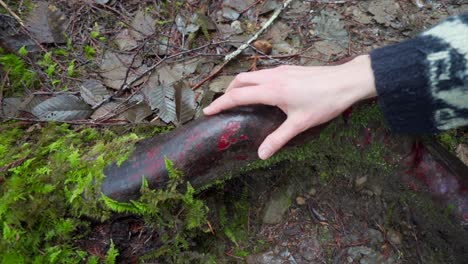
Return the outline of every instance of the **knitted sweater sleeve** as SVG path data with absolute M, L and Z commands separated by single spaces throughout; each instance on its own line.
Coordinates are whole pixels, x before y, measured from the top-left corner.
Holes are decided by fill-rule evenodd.
M 398 44 L 374 50 L 371 54 L 372 69 L 374 73 L 379 103 L 392 130 L 398 133 L 434 133 L 444 130 L 468 125 L 468 13 L 458 16 L 452 17 L 414 38 Z

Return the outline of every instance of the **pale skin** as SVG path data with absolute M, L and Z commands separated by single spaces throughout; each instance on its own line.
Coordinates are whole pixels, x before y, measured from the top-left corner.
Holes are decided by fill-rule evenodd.
M 336 117 L 356 102 L 377 96 L 375 82 L 369 55 L 361 55 L 344 64 L 336 66 L 321 66 L 315 67 L 293 66 L 282 66 L 275 68 L 239 74 L 229 85 L 224 95 L 214 101 L 204 109 L 204 115 L 212 115 L 237 106 L 259 104 L 278 106 L 287 116 L 285 122 L 276 130 L 266 137 L 258 150 L 258 154 L 261 159 L 267 159 L 284 146 L 287 142 L 300 133 L 310 128 L 324 123 Z

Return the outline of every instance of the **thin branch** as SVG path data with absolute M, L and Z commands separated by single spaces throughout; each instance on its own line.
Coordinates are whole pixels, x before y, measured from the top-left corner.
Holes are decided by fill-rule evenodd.
M 249 47 L 252 42 L 254 41 L 277 19 L 280 14 L 293 0 L 286 0 L 281 7 L 276 9 L 272 16 L 269 19 L 262 27 L 259 31 L 256 32 L 254 36 L 250 38 L 247 42 L 243 44 L 235 51 L 225 56 L 223 64 L 216 67 L 210 72 L 209 76 L 205 78 L 200 82 L 192 87 L 192 90 L 195 90 L 202 86 L 204 83 L 210 80 L 215 76 L 232 60 L 242 53 L 245 49 Z
M 247 42 L 242 45 L 235 51 L 229 54 L 224 58 L 225 62 L 228 62 L 235 58 L 247 48 L 248 48 L 250 44 L 254 41 L 273 23 L 284 9 L 289 6 L 289 4 L 294 0 L 286 0 L 280 8 L 276 9 L 272 16 L 269 19 L 262 27 L 259 31 L 256 32 L 254 36 L 250 38 Z
M 11 17 L 12 15 L 22 27 L 25 27 L 24 23 L 21 18 L 17 15 L 16 14 L 13 10 L 10 9 L 6 3 L 2 0 L 0 0 L 0 5 L 6 9 L 8 13 L 10 13 Z

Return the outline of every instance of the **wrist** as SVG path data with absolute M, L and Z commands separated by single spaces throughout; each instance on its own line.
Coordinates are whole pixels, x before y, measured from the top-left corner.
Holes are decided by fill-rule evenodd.
M 347 79 L 348 84 L 350 89 L 352 89 L 354 96 L 354 100 L 355 102 L 366 99 L 372 98 L 377 96 L 377 91 L 376 91 L 374 75 L 371 64 L 371 59 L 369 55 L 360 55 L 344 65 L 347 69 L 349 79 Z

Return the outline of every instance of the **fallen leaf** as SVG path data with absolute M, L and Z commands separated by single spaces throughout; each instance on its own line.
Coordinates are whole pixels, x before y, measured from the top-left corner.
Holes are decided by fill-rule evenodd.
M 20 110 L 25 112 L 32 113 L 34 107 L 46 100 L 52 97 L 48 95 L 40 95 L 32 94 L 28 96 L 27 96 L 25 100 L 21 103 L 20 108 Z
M 152 114 L 152 112 L 150 108 L 146 103 L 142 102 L 138 104 L 137 104 L 121 114 L 123 116 L 130 122 L 133 123 L 140 123 L 146 118 Z
M 20 108 L 19 110 L 19 108 L 21 101 L 21 99 L 19 98 L 3 98 L 2 103 L 2 105 L 0 113 L 0 117 L 5 118 L 13 118 L 18 116 Z
M 93 112 L 89 106 L 82 100 L 75 96 L 66 94 L 62 94 L 44 101 L 33 108 L 32 112 L 35 116 L 42 120 L 51 121 L 68 121 L 85 119 L 89 117 Z
M 138 44 L 134 37 L 131 35 L 130 34 L 128 29 L 123 29 L 115 38 L 115 42 L 121 51 L 130 51 L 134 49 L 138 46 Z
M 103 82 L 107 87 L 115 89 L 120 89 L 124 83 L 124 82 L 128 83 L 135 79 L 146 71 L 147 67 L 146 65 L 142 65 L 142 59 L 139 57 L 133 58 L 133 55 L 116 53 L 111 51 L 106 51 L 101 62 L 100 69 L 100 76 L 103 77 Z M 145 81 L 148 78 L 145 76 L 133 84 L 138 85 Z M 127 74 L 127 70 L 128 72 L 127 80 L 125 79 Z M 129 67 L 131 69 L 128 71 Z
M 256 40 L 252 45 L 258 50 L 265 54 L 271 54 L 272 50 L 273 47 L 271 43 L 265 40 Z
M 194 117 L 197 105 L 195 98 L 195 93 L 188 87 L 180 85 L 180 86 L 176 88 L 176 106 L 177 120 L 179 124 L 183 124 L 189 121 Z
M 80 87 L 80 94 L 84 101 L 93 107 L 94 106 L 103 100 L 111 94 L 108 91 L 100 81 L 96 80 L 87 80 L 87 81 L 83 83 Z
M 34 8 L 25 21 L 25 25 L 32 37 L 40 43 L 65 43 L 66 41 L 65 35 L 64 35 L 67 24 L 67 20 L 64 15 L 56 6 L 44 1 L 39 1 L 34 3 Z
M 137 40 L 142 40 L 149 36 L 153 35 L 155 33 L 155 29 L 156 21 L 151 15 L 143 10 L 139 10 L 135 16 L 131 23 L 131 27 L 130 34 L 132 36 Z
M 175 21 L 177 28 L 177 29 L 181 34 L 185 35 L 198 31 L 200 27 L 200 25 L 196 23 L 192 23 L 191 21 L 187 22 L 187 19 L 179 13 L 176 17 Z M 197 14 L 192 14 L 195 15 Z
M 159 110 L 158 114 L 161 119 L 162 120 L 167 123 L 173 122 L 177 121 L 177 117 L 175 99 L 175 91 L 173 86 L 167 85 L 160 85 L 156 86 L 150 87 L 145 87 L 144 92 L 148 99 L 149 104 L 152 110 L 158 109 Z
M 110 115 L 108 114 L 116 110 L 116 109 L 122 104 L 114 101 L 112 101 L 110 102 L 105 103 L 99 107 L 94 111 L 90 117 L 91 119 L 96 120 L 104 117 Z M 125 120 L 126 118 L 122 115 L 117 115 L 117 116 L 112 118 L 112 119 Z M 125 106 L 126 105 L 122 106 L 125 107 Z
M 216 77 L 214 80 L 210 82 L 209 86 L 209 90 L 215 92 L 215 93 L 219 93 L 224 92 L 230 83 L 234 80 L 235 76 L 218 76 L 220 77 Z

